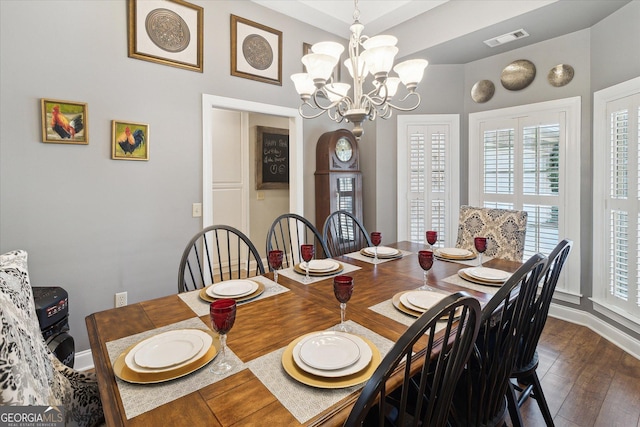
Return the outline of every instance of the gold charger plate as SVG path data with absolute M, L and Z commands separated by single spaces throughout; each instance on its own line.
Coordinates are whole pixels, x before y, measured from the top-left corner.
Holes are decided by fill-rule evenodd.
M 394 255 L 386 255 L 378 254 L 378 258 L 381 259 L 398 259 L 403 257 L 403 253 L 399 250 L 398 249 L 398 254 Z M 360 249 L 360 254 L 369 258 L 373 258 L 376 256 L 375 255 L 369 253 L 363 249 Z
M 238 302 L 243 302 L 255 298 L 259 296 L 263 293 L 265 289 L 265 285 L 259 282 L 255 282 L 258 284 L 258 289 L 252 293 L 248 295 L 239 298 L 227 297 L 214 298 L 207 294 L 206 291 L 207 288 L 201 288 L 199 292 L 199 297 L 203 300 L 207 302 L 213 302 L 218 299 L 234 299 Z
M 470 251 L 471 255 L 460 256 L 443 254 L 440 250 L 436 249 L 434 252 L 434 256 L 439 259 L 450 261 L 468 260 L 472 260 L 476 258 L 476 254 Z
M 395 308 L 404 313 L 414 317 L 420 317 L 423 313 L 412 309 L 406 306 L 400 301 L 400 297 L 404 294 L 411 291 L 403 291 L 395 294 L 392 299 L 392 302 Z
M 480 279 L 474 277 L 467 274 L 466 275 L 465 269 L 462 269 L 458 271 L 458 275 L 463 279 L 470 282 L 477 284 L 489 286 L 500 287 L 506 282 L 487 281 Z
M 371 341 L 366 338 L 359 336 L 371 349 L 372 353 L 372 358 L 369 364 L 362 370 L 353 374 L 342 377 L 336 377 L 332 378 L 313 375 L 303 370 L 297 366 L 293 358 L 293 350 L 297 343 L 306 337 L 317 332 L 311 332 L 295 339 L 286 347 L 282 356 L 282 364 L 285 371 L 294 379 L 302 383 L 313 387 L 331 389 L 344 388 L 360 384 L 368 380 L 377 368 L 381 360 L 381 355 L 378 349 Z
M 345 267 L 341 263 L 336 261 L 338 267 L 333 270 L 327 271 L 309 271 L 309 276 L 314 277 L 318 277 L 329 276 L 337 274 L 343 271 Z M 300 267 L 300 264 L 296 264 L 294 267 L 294 271 L 299 274 L 306 275 L 306 270 Z
M 127 354 L 139 343 L 135 343 L 120 354 L 114 363 L 113 367 L 115 375 L 122 380 L 130 383 L 145 384 L 159 383 L 179 378 L 189 374 L 198 370 L 206 365 L 215 358 L 218 353 L 216 346 L 212 344 L 207 352 L 201 357 L 177 369 L 145 373 L 134 371 L 127 366 L 125 360 Z M 202 330 L 213 337 L 215 343 L 217 336 L 210 330 Z

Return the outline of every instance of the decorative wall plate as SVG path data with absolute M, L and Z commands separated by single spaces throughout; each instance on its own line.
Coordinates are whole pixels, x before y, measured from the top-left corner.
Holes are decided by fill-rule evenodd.
M 548 74 L 547 79 L 550 84 L 555 87 L 561 87 L 566 85 L 573 79 L 574 75 L 574 71 L 573 67 L 567 64 L 559 64 L 551 69 Z
M 505 67 L 502 72 L 501 77 L 501 82 L 504 88 L 515 91 L 524 89 L 532 83 L 536 74 L 536 67 L 531 61 L 525 60 L 516 60 Z
M 471 90 L 471 96 L 473 100 L 477 103 L 484 103 L 490 100 L 493 96 L 495 92 L 495 86 L 493 82 L 489 80 L 480 80 L 474 84 Z

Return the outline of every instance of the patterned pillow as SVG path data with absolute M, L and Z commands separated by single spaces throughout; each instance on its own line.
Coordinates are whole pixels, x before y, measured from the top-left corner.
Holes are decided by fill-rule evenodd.
M 474 237 L 487 237 L 487 247 L 485 256 L 493 257 L 522 262 L 523 258 L 527 220 L 527 212 L 523 211 L 503 209 L 481 208 L 461 205 L 459 217 L 457 247 L 467 249 L 475 252 Z
M 94 375 L 77 372 L 61 364 L 49 350 L 42 335 L 37 318 L 27 268 L 27 252 L 19 250 L 0 255 L 0 405 L 32 405 L 55 406 L 64 405 L 66 409 L 67 425 L 91 426 L 103 420 L 102 408 Z

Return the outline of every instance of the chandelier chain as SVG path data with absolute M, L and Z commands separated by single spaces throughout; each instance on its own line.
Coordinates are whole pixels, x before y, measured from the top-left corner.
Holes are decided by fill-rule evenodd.
M 358 0 L 354 0 L 354 7 L 353 20 L 356 22 L 360 21 L 359 20 L 360 12 L 358 6 Z

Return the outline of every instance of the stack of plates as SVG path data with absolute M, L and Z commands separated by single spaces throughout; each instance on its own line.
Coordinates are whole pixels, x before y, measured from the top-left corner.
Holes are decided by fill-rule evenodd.
M 415 317 L 418 317 L 446 297 L 448 294 L 430 291 L 402 291 L 393 296 L 392 302 L 395 308 L 402 312 Z
M 501 286 L 511 275 L 511 273 L 496 269 L 483 267 L 472 267 L 459 270 L 458 275 L 462 278 L 468 281 L 479 284 L 495 286 Z
M 323 331 L 310 333 L 295 340 L 285 349 L 282 358 L 283 367 L 290 376 L 303 383 L 312 386 L 322 388 L 338 388 L 347 387 L 359 384 L 368 380 L 375 370 L 381 359 L 379 351 L 369 340 L 347 333 L 335 331 Z
M 382 259 L 386 259 L 401 258 L 403 253 L 397 249 L 383 246 L 379 246 L 377 249 L 378 258 Z M 363 249 L 359 252 L 363 255 L 371 258 L 375 257 L 375 247 L 368 247 Z
M 333 275 L 339 273 L 344 269 L 341 263 L 331 259 L 314 259 L 309 262 L 309 276 L 326 276 Z M 307 262 L 302 262 L 294 266 L 295 271 L 300 274 L 306 274 Z
M 233 280 L 229 280 L 210 285 L 200 290 L 200 298 L 208 302 L 211 302 L 217 299 L 228 298 L 234 299 L 237 301 L 245 301 L 256 297 L 263 293 L 265 288 L 263 284 L 249 279 L 235 279 Z
M 434 256 L 441 259 L 446 260 L 450 260 L 454 261 L 461 260 L 471 260 L 476 258 L 475 253 L 466 249 L 458 248 L 442 248 L 434 250 Z
M 213 345 L 213 336 L 211 332 L 198 329 L 182 329 L 161 333 L 141 341 L 128 349 L 117 358 L 114 364 L 114 374 L 125 381 L 135 383 L 154 383 L 166 381 L 181 377 L 197 370 L 212 360 L 218 352 Z

